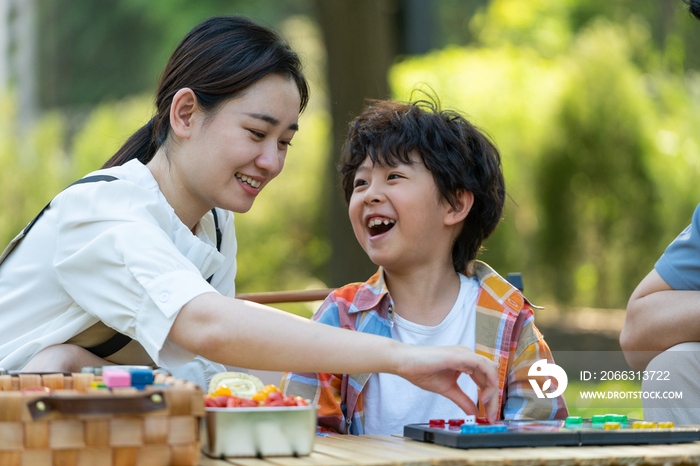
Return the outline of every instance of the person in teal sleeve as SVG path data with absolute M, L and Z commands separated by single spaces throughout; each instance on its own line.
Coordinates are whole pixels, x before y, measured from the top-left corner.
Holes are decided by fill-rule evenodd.
M 691 223 L 666 249 L 655 265 L 654 269 L 642 280 L 633 293 L 628 303 L 625 322 L 620 337 L 620 344 L 630 365 L 637 370 L 643 371 L 642 392 L 647 394 L 642 398 L 645 420 L 660 421 L 671 421 L 677 424 L 700 424 L 700 204 L 693 214 Z M 700 0 L 685 0 L 691 14 L 700 20 Z

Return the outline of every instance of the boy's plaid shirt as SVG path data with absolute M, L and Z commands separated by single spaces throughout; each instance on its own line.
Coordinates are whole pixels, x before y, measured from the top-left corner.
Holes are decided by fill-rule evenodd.
M 563 419 L 569 414 L 563 397 L 538 399 L 528 380 L 528 370 L 533 363 L 543 358 L 553 362 L 549 347 L 535 326 L 532 306 L 521 293 L 483 262 L 475 261 L 470 264 L 467 276 L 477 276 L 480 286 L 476 312 L 476 352 L 498 363 L 500 417 L 508 419 Z M 285 373 L 282 382 L 283 393 L 303 396 L 319 406 L 318 419 L 320 430 L 359 435 L 363 434 L 362 390 L 371 374 Z M 366 282 L 350 284 L 337 290 L 329 295 L 312 319 L 332 326 L 389 337 L 393 323 L 393 305 L 384 281 L 382 268 Z M 552 387 L 556 387 L 557 381 L 552 379 Z M 545 378 L 539 378 L 540 386 Z

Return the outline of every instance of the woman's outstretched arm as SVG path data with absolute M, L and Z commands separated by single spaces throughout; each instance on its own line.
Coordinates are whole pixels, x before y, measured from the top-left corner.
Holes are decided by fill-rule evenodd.
M 463 346 L 441 347 L 427 347 L 406 345 L 391 339 L 327 326 L 272 308 L 246 301 L 229 298 L 213 293 L 206 293 L 195 298 L 182 308 L 171 329 L 168 337 L 184 348 L 213 361 L 234 366 L 276 371 L 352 373 L 386 372 L 399 375 L 420 387 L 446 396 L 468 413 L 476 414 L 475 404 L 462 391 L 456 383 L 461 372 L 469 374 L 480 389 L 480 396 L 490 419 L 495 419 L 498 410 L 496 393 L 498 381 L 495 363 Z

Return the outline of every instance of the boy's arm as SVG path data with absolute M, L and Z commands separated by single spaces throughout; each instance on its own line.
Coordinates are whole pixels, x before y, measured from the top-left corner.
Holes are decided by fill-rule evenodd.
M 550 364 L 554 362 L 550 349 L 539 331 L 534 325 L 534 314 L 527 301 L 525 306 L 516 320 L 514 332 L 520 331 L 515 347 L 511 349 L 506 385 L 503 415 L 505 419 L 561 419 L 568 416 L 568 411 L 563 395 L 555 398 L 538 398 L 529 381 L 528 373 L 531 366 L 539 360 L 544 359 Z M 538 377 L 539 387 L 550 377 Z M 558 381 L 551 377 L 551 387 L 558 387 Z
M 282 393 L 289 395 L 300 396 L 319 406 L 318 411 L 318 426 L 320 432 L 331 432 L 340 433 L 345 423 L 345 414 L 341 408 L 342 402 L 340 386 L 342 382 L 343 374 L 284 372 L 281 384 Z M 319 321 L 337 327 L 339 323 L 338 315 L 339 311 L 335 294 L 331 293 L 310 320 Z

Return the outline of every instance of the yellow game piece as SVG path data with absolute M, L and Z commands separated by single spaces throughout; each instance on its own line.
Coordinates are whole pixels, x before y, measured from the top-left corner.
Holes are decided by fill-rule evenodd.
M 642 421 L 637 421 L 633 423 L 633 429 L 652 429 L 656 427 L 656 425 L 654 422 Z
M 604 429 L 606 430 L 619 429 L 621 428 L 621 423 L 619 422 L 606 422 L 604 425 Z
M 658 422 L 657 425 L 658 428 L 672 428 L 674 427 L 674 423 L 669 421 L 665 422 Z

